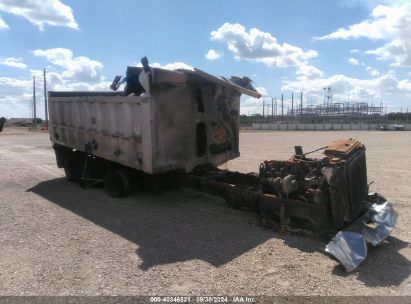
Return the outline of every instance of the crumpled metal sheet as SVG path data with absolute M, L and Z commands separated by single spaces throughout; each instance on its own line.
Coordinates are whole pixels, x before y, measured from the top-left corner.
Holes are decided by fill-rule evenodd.
M 376 246 L 383 242 L 391 233 L 395 226 L 398 216 L 392 205 L 381 196 L 374 193 L 368 194 L 373 197 L 372 204 L 368 211 L 358 219 L 347 229 L 338 233 L 326 246 L 325 251 L 333 255 L 343 265 L 347 272 L 353 271 L 364 261 L 367 256 L 367 243 Z
M 364 237 L 360 233 L 348 231 L 340 231 L 326 247 L 326 251 L 330 253 L 339 260 L 341 264 L 345 267 L 346 271 L 349 272 L 353 270 L 360 265 L 367 255 L 367 245 Z

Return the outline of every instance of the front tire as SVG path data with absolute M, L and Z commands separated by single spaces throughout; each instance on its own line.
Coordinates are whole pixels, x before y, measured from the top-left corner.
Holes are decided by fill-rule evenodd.
M 75 157 L 73 154 L 73 156 L 69 158 L 69 159 L 64 166 L 64 170 L 66 177 L 67 181 L 74 182 L 78 182 L 81 180 L 83 167 L 83 163 L 80 157 Z

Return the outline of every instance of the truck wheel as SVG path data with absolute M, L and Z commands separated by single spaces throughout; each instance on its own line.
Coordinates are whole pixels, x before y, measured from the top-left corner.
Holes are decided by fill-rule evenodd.
M 120 170 L 111 170 L 106 174 L 104 182 L 105 189 L 108 195 L 111 197 L 117 198 L 124 197 L 130 194 L 131 188 L 131 183 L 129 178 L 126 173 Z
M 79 182 L 81 178 L 82 174 L 82 168 L 83 170 L 82 162 L 75 158 L 71 158 L 64 166 L 64 169 L 67 181 L 74 182 Z
M 234 209 L 240 209 L 243 205 L 243 198 L 241 194 L 237 192 L 230 189 L 227 189 L 225 194 L 225 198 L 228 205 L 230 207 Z

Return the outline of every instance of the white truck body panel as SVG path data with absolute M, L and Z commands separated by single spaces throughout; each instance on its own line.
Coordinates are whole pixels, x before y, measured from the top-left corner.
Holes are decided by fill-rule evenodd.
M 223 80 L 211 81 L 192 72 L 187 78 L 187 83 L 183 85 L 157 84 L 152 86 L 150 94 L 145 93 L 140 96 L 124 96 L 118 93 L 100 92 L 49 92 L 49 107 L 50 135 L 53 146 L 59 145 L 78 150 L 152 174 L 157 174 L 177 170 L 191 172 L 197 165 L 208 164 L 218 166 L 239 156 L 238 141 L 239 130 L 240 90 L 231 85 L 224 85 Z

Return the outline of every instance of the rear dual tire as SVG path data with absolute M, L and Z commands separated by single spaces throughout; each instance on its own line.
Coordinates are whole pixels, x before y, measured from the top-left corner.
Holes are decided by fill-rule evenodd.
M 82 158 L 76 155 L 72 155 L 66 162 L 64 166 L 64 170 L 66 177 L 67 181 L 74 182 L 78 182 L 81 180 L 83 167 L 83 162 Z
M 127 173 L 122 170 L 115 169 L 117 170 L 112 170 L 108 171 L 105 177 L 104 181 L 104 185 L 106 193 L 111 197 L 115 198 L 119 198 L 128 196 L 131 192 L 131 182 L 129 177 Z

